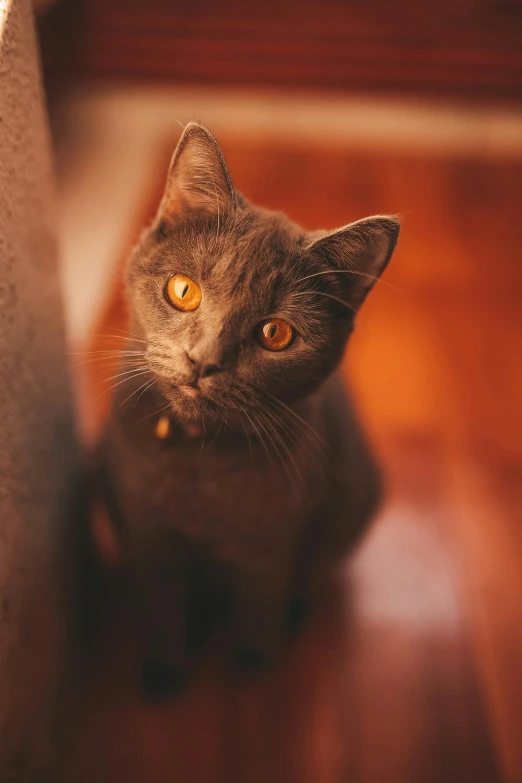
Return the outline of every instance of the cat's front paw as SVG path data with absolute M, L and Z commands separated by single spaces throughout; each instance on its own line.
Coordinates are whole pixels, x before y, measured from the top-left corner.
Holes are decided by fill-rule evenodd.
M 289 638 L 292 639 L 300 633 L 306 624 L 311 611 L 311 604 L 309 599 L 304 596 L 295 596 L 290 602 L 287 612 L 286 625 Z
M 247 676 L 255 676 L 261 674 L 268 669 L 273 659 L 267 654 L 255 648 L 244 645 L 237 645 L 233 652 L 232 659 L 232 663 L 236 671 Z
M 175 665 L 157 661 L 150 659 L 146 659 L 143 664 L 140 674 L 140 681 L 141 691 L 144 698 L 149 704 L 163 704 L 176 696 L 183 688 L 186 684 L 188 679 L 187 671 L 183 668 Z

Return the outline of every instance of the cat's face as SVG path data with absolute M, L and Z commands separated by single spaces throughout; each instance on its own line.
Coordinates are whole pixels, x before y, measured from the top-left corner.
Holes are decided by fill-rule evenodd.
M 308 234 L 279 214 L 255 208 L 235 192 L 216 142 L 205 128 L 193 123 L 186 128 L 172 162 L 165 194 L 156 223 L 144 236 L 131 259 L 128 272 L 128 297 L 133 330 L 146 340 L 146 360 L 160 391 L 178 415 L 197 422 L 210 416 L 219 418 L 231 410 L 250 411 L 262 405 L 269 410 L 307 396 L 325 380 L 341 359 L 357 308 L 391 256 L 399 231 L 396 219 L 384 217 L 370 218 L 326 235 Z

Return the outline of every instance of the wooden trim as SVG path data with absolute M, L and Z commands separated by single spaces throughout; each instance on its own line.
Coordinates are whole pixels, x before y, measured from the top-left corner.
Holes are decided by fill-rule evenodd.
M 522 3 L 476 2 L 468 13 L 460 4 L 442 3 L 434 10 L 406 0 L 397 8 L 380 0 L 371 4 L 306 2 L 265 3 L 261 6 L 223 2 L 216 5 L 207 0 L 192 4 L 169 3 L 153 0 L 145 5 L 121 0 L 86 0 L 83 8 L 82 39 L 78 53 L 79 67 L 84 76 L 165 80 L 172 82 L 298 87 L 455 92 L 469 91 L 481 94 L 522 94 Z

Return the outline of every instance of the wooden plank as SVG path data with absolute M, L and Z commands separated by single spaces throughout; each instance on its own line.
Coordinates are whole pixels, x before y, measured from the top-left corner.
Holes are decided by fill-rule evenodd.
M 231 2 L 220 3 L 219 7 L 207 0 L 191 5 L 154 0 L 145 6 L 118 0 L 89 0 L 84 3 L 80 38 L 77 55 L 79 69 L 87 76 L 156 79 L 191 82 L 309 87 L 394 90 L 455 92 L 474 91 L 480 96 L 499 94 L 520 95 L 522 66 L 520 47 L 521 20 L 517 5 L 501 3 L 457 3 L 422 4 L 406 0 L 393 7 L 381 0 L 367 4 L 356 2 L 266 2 L 260 5 Z
M 230 138 L 222 141 L 236 184 L 250 196 L 313 225 L 338 225 L 372 211 L 406 211 L 405 226 L 396 258 L 363 311 L 345 366 L 388 476 L 388 497 L 380 517 L 349 568 L 324 596 L 307 630 L 274 670 L 255 683 L 241 683 L 227 671 L 220 640 L 197 671 L 193 685 L 174 703 L 155 709 L 141 704 L 135 679 L 140 659 L 139 629 L 119 590 L 113 591 L 104 633 L 86 671 L 71 732 L 71 751 L 65 780 L 181 781 L 258 783 L 267 780 L 307 783 L 448 783 L 496 783 L 522 780 L 520 738 L 522 731 L 522 627 L 520 620 L 522 535 L 519 528 L 522 478 L 520 393 L 522 388 L 520 304 L 522 278 L 517 254 L 520 241 L 520 163 L 423 159 L 306 147 L 290 149 L 255 139 Z M 125 315 L 118 286 L 103 322 L 125 330 Z M 154 184 L 146 219 L 159 198 L 160 186 Z M 102 376 L 101 364 L 93 364 L 93 378 Z

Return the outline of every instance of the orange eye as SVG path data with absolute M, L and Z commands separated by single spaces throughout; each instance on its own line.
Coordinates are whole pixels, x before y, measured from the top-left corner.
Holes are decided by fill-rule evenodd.
M 197 309 L 201 301 L 201 290 L 197 284 L 189 278 L 183 275 L 173 275 L 167 282 L 166 294 L 169 301 L 175 308 L 181 311 L 191 311 Z
M 267 350 L 272 351 L 280 351 L 289 346 L 295 336 L 295 331 L 288 323 L 281 319 L 273 318 L 260 322 L 256 327 L 255 332 L 255 336 L 260 345 Z

